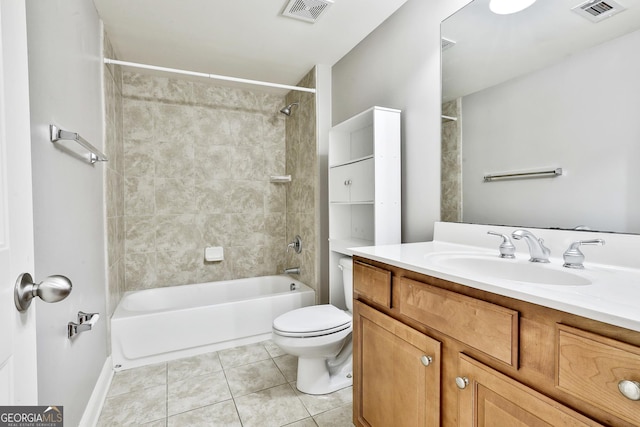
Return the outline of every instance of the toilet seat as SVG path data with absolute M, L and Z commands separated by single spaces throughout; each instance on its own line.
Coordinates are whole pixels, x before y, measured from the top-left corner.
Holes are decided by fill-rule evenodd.
M 273 330 L 276 334 L 287 337 L 306 338 L 327 335 L 342 331 L 351 327 L 352 318 L 348 313 L 329 304 L 304 307 L 288 312 L 276 318 L 273 323 Z

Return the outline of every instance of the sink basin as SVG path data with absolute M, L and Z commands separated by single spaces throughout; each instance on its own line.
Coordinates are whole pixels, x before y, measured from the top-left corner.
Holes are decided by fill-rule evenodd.
M 533 263 L 522 259 L 504 259 L 497 256 L 469 254 L 431 254 L 427 256 L 427 260 L 437 266 L 449 270 L 453 270 L 459 273 L 467 273 L 479 278 L 493 278 L 527 283 L 566 286 L 580 286 L 592 284 L 590 280 L 563 268 L 548 264 Z

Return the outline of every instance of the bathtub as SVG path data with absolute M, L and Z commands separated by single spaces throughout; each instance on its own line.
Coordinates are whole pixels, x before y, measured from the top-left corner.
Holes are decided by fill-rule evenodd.
M 315 291 L 307 285 L 288 276 L 280 275 L 151 289 L 125 293 L 111 318 L 112 357 L 114 369 L 117 371 L 252 343 L 271 338 L 272 322 L 276 317 L 288 311 L 315 303 Z

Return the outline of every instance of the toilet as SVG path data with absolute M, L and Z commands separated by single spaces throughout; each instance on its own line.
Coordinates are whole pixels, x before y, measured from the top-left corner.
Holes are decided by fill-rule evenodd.
M 296 386 L 303 393 L 316 395 L 329 393 L 352 385 L 352 309 L 353 275 L 352 258 L 346 257 L 339 260 L 339 266 L 342 271 L 345 300 L 348 312 L 329 304 L 310 306 L 288 312 L 276 318 L 273 322 L 273 340 L 284 352 L 298 357 L 297 379 Z

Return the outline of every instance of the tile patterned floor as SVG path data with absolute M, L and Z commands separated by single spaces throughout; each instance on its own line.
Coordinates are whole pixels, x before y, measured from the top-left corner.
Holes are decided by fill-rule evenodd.
M 223 427 L 279 426 L 302 427 L 352 427 L 352 387 L 326 395 L 314 396 L 301 393 L 295 388 L 297 358 L 285 354 L 271 341 L 264 342 L 159 364 L 117 372 L 114 377 L 98 423 L 98 427 L 139 425 L 149 427 L 167 426 L 172 427 L 192 426 Z

